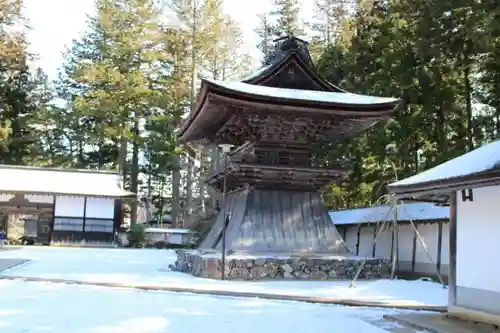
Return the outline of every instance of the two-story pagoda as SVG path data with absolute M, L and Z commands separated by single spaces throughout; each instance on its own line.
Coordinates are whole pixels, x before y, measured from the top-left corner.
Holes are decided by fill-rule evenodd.
M 226 246 L 231 252 L 261 255 L 273 253 L 288 254 L 325 254 L 350 255 L 330 218 L 318 191 L 322 187 L 341 180 L 349 170 L 339 165 L 318 166 L 313 157 L 313 144 L 357 135 L 379 121 L 390 116 L 398 103 L 398 99 L 375 97 L 349 93 L 333 85 L 319 76 L 311 60 L 306 42 L 292 37 L 287 37 L 277 41 L 276 50 L 261 70 L 239 82 L 223 82 L 205 79 L 202 83 L 195 108 L 180 130 L 179 136 L 184 142 L 197 141 L 205 145 L 232 144 L 236 147 L 230 155 L 227 177 L 227 190 L 226 210 L 230 217 L 226 232 Z M 221 213 L 213 228 L 199 248 L 205 250 L 220 250 L 223 226 L 225 218 Z M 222 168 L 206 180 L 211 185 L 222 192 L 225 170 Z

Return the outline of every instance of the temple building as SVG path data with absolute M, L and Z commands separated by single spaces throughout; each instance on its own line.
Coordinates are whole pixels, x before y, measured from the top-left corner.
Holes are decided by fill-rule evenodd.
M 318 158 L 316 152 L 318 144 L 358 135 L 380 121 L 389 117 L 398 104 L 398 99 L 377 97 L 348 93 L 326 81 L 318 75 L 310 57 L 306 42 L 291 36 L 276 41 L 276 48 L 264 67 L 253 75 L 237 82 L 226 82 L 204 79 L 194 108 L 178 134 L 184 142 L 196 141 L 207 146 L 230 144 L 235 147 L 229 155 L 227 170 L 222 166 L 207 179 L 207 183 L 223 193 L 226 178 L 227 187 L 225 209 L 227 213 L 226 244 L 232 254 L 244 253 L 267 258 L 272 254 L 329 255 L 339 255 L 352 256 L 332 222 L 318 192 L 322 187 L 342 180 L 349 171 L 349 167 L 342 164 L 332 165 Z M 198 250 L 220 253 L 226 216 L 219 214 L 214 226 Z M 260 272 L 261 277 L 273 277 L 277 274 Z M 233 275 L 238 278 L 247 273 L 241 271 Z
M 0 165 L 0 227 L 6 231 L 9 239 L 29 238 L 40 244 L 48 244 L 56 242 L 70 243 L 83 241 L 90 242 L 109 242 L 113 240 L 114 232 L 119 228 L 123 221 L 123 213 L 122 202 L 126 199 L 135 200 L 136 195 L 122 188 L 120 176 L 116 173 L 100 171 Z
M 434 201 L 441 204 L 448 204 L 450 208 L 449 239 L 449 263 L 448 290 L 449 294 L 448 311 L 451 315 L 500 326 L 500 269 L 494 264 L 498 258 L 497 247 L 500 231 L 500 224 L 498 220 L 500 213 L 500 185 L 500 141 L 496 141 L 416 175 L 389 185 L 388 190 L 396 197 L 401 199 Z

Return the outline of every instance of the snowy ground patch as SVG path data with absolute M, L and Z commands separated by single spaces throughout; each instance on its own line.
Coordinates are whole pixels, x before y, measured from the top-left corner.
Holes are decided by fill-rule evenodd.
M 447 289 L 436 283 L 425 281 L 386 280 L 370 281 L 358 281 L 355 288 L 349 288 L 349 281 L 324 281 L 320 282 L 302 281 L 276 281 L 258 282 L 236 281 L 222 281 L 196 278 L 187 274 L 169 271 L 167 267 L 175 261 L 176 255 L 174 251 L 166 250 L 142 249 L 106 249 L 84 248 L 29 247 L 25 247 L 19 250 L 0 252 L 0 258 L 20 258 L 31 259 L 28 263 L 2 272 L 0 275 L 14 276 L 54 278 L 85 281 L 132 283 L 145 285 L 178 286 L 209 290 L 217 290 L 324 297 L 377 301 L 385 301 L 394 303 L 438 305 L 447 305 Z
M 334 330 L 343 333 L 417 333 L 414 329 L 401 328 L 398 324 L 383 320 L 383 314 L 402 313 L 397 310 L 348 307 L 244 298 L 220 297 L 181 293 L 76 285 L 42 282 L 28 282 L 17 280 L 0 280 L 0 331 L 10 333 L 61 332 L 84 333 L 189 333 L 202 331 L 207 333 L 234 331 L 241 333 L 253 332 L 266 333 L 288 331 L 299 333 L 309 333 Z M 349 282 L 253 282 L 219 281 L 199 279 L 181 273 L 169 272 L 166 268 L 176 257 L 174 251 L 156 250 L 100 249 L 26 247 L 19 250 L 0 252 L 0 258 L 21 258 L 31 260 L 18 267 L 3 271 L 1 275 L 70 279 L 74 280 L 186 286 L 201 288 L 303 295 L 333 296 L 346 298 L 389 299 L 401 300 L 410 297 L 415 302 L 427 302 L 442 287 L 428 282 L 382 281 L 360 282 L 355 290 L 347 288 Z
M 219 332 L 258 333 L 292 332 L 299 333 L 330 332 L 334 327 L 336 332 L 347 333 L 387 333 L 391 324 L 386 323 L 383 329 L 369 323 L 381 320 L 383 314 L 397 312 L 388 310 L 350 308 L 328 305 L 320 305 L 292 302 L 269 301 L 254 299 L 219 297 L 133 290 L 45 283 L 0 280 L 0 291 L 2 298 L 0 305 L 0 331 L 11 333 L 57 333 L 61 332 L 82 333 L 166 333 Z

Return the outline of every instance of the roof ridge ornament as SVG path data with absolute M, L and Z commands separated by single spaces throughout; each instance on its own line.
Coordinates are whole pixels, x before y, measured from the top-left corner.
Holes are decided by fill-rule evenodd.
M 313 64 L 308 48 L 309 43 L 306 41 L 292 35 L 287 35 L 274 39 L 273 42 L 275 45 L 274 49 L 268 56 L 266 60 L 264 65 L 267 66 L 278 62 L 290 53 L 295 52 L 307 63 L 313 67 Z

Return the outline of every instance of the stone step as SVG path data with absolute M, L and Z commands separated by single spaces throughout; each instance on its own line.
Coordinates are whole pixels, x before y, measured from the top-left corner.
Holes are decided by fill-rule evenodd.
M 450 317 L 445 314 L 423 313 L 425 314 L 415 313 L 410 314 L 406 314 L 384 315 L 384 318 L 391 320 L 410 327 L 413 327 L 425 330 L 431 333 L 500 333 L 499 329 L 493 326 L 485 324 L 472 322 Z
M 364 321 L 369 323 L 376 327 L 380 328 L 389 333 L 432 333 L 428 331 L 420 328 L 401 324 L 392 320 L 390 321 L 384 318 L 365 318 Z

